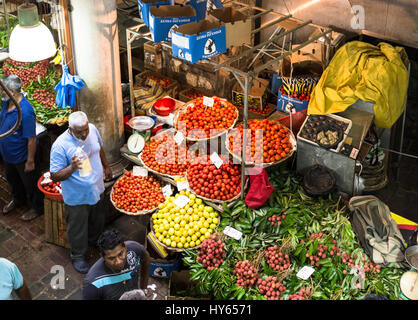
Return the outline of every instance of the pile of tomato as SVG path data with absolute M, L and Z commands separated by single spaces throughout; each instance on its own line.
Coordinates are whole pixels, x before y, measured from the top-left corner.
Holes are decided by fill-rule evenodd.
M 153 138 L 148 142 L 146 144 L 142 152 L 141 158 L 147 167 L 157 172 L 174 176 L 185 175 L 188 166 L 187 159 L 187 150 L 183 143 L 178 146 L 173 136 L 165 135 L 163 137 Z
M 297 93 L 291 94 L 286 93 L 283 87 L 281 87 L 280 90 L 281 94 L 293 98 L 297 99 L 301 101 L 306 101 L 310 100 L 310 93 L 301 93 L 295 94 Z
M 196 194 L 210 199 L 223 200 L 228 200 L 239 194 L 241 190 L 240 182 L 241 172 L 239 165 L 236 165 L 224 157 L 221 157 L 223 163 L 218 169 L 211 161 L 209 156 L 204 156 L 195 159 L 190 165 L 189 169 L 187 171 L 187 179 L 190 187 Z
M 51 181 L 51 182 L 44 184 L 41 183 L 42 188 L 47 192 L 57 194 L 61 194 L 60 187 L 61 189 L 61 184 L 58 180 L 58 182 L 55 182 Z
M 152 176 L 143 177 L 141 176 L 133 176 L 132 172 L 126 172 L 125 175 L 116 182 L 113 187 L 112 199 L 117 208 L 130 212 L 135 213 L 139 211 L 150 210 L 155 209 L 159 204 L 164 202 L 165 198 L 162 192 L 162 183 Z
M 238 115 L 236 107 L 232 104 L 226 101 L 216 97 L 214 97 L 214 102 L 212 108 L 203 104 L 203 97 L 199 97 L 195 101 L 194 105 L 190 105 L 187 109 L 185 113 L 181 113 L 178 118 L 176 124 L 176 128 L 182 131 L 187 135 L 189 135 L 190 131 L 198 129 L 204 130 L 206 137 L 202 137 L 197 133 L 195 138 L 201 139 L 208 138 L 217 134 L 224 130 L 231 128 L 235 121 Z M 184 124 L 186 128 L 183 128 Z
M 290 133 L 289 129 L 277 123 L 273 120 L 263 119 L 264 120 L 255 119 L 248 122 L 248 129 L 251 133 L 251 140 L 249 134 L 247 134 L 246 155 L 245 160 L 260 163 L 269 163 L 278 161 L 286 157 L 292 149 L 292 145 L 289 139 Z M 242 154 L 242 147 L 243 127 L 241 123 L 237 128 L 232 130 L 229 136 L 228 141 L 230 150 L 236 155 L 241 156 Z M 262 132 L 262 140 L 261 138 L 258 132 Z
M 200 97 L 200 98 L 204 96 L 203 94 L 196 92 L 191 92 L 184 95 L 187 95 L 185 96 L 192 100 Z

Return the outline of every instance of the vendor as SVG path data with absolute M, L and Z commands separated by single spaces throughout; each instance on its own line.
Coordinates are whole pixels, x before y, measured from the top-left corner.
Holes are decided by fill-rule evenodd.
M 104 232 L 100 237 L 97 244 L 102 256 L 92 267 L 89 271 L 84 280 L 82 294 L 84 300 L 118 300 L 126 293 L 141 288 L 146 294 L 150 269 L 150 257 L 144 246 L 134 241 L 123 241 L 118 231 L 114 230 L 109 230 Z
M 20 106 L 21 110 L 21 124 L 12 134 L 0 139 L 0 153 L 4 161 L 4 165 L 7 181 L 10 186 L 13 199 L 6 205 L 2 209 L 3 214 L 7 214 L 16 208 L 24 206 L 29 199 L 30 209 L 21 216 L 21 220 L 29 221 L 34 219 L 43 213 L 43 196 L 41 192 L 37 187 L 37 180 L 40 174 L 35 161 L 36 147 L 36 117 L 32 106 L 21 92 L 22 83 L 19 77 L 15 75 L 4 76 L 2 80 Z M 18 114 L 16 107 L 7 94 L 2 90 L 1 94 L 2 98 L 2 107 L 0 117 L 0 134 L 7 132 L 14 126 L 17 120 Z
M 93 124 L 89 124 L 86 114 L 80 110 L 69 115 L 69 128 L 57 138 L 51 148 L 50 161 L 50 172 L 52 181 L 61 181 L 62 193 L 65 210 L 65 217 L 67 224 L 67 232 L 71 253 L 72 264 L 79 273 L 87 273 L 89 266 L 84 257 L 89 245 L 95 246 L 96 242 L 104 227 L 105 215 L 102 207 L 104 190 L 103 167 L 106 179 L 112 179 L 112 173 L 102 147 L 103 143 L 98 130 Z M 79 147 L 86 153 L 89 172 L 80 175 L 80 170 L 85 169 L 79 156 L 74 155 Z

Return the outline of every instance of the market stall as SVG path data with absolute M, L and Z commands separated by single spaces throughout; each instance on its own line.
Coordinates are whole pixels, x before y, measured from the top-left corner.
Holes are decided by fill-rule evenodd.
M 292 17 L 233 1 L 233 6 L 215 13 L 209 12 L 207 20 L 176 25 L 157 25 L 174 23 L 181 17 L 166 13 L 166 20 L 158 22 L 156 10 L 142 11 L 153 23 L 144 18 L 144 23 L 126 30 L 130 100 L 130 119 L 153 119 L 149 126 L 137 127 L 128 123 L 132 137 L 120 150 L 123 157 L 133 162 L 133 176 L 154 175 L 166 184 L 162 192 L 165 198 L 149 215 L 147 244 L 165 275 L 152 273 L 154 277 L 170 278 L 170 287 L 177 287 L 176 280 L 186 275 L 189 290 L 184 299 L 198 298 L 263 300 L 362 299 L 377 293 L 396 300 L 402 295 L 399 284 L 402 275 L 408 267 L 403 258 L 385 263 L 376 262 L 358 239 L 359 235 L 350 222 L 350 207 L 337 191 L 353 196 L 357 191 L 357 164 L 364 159 L 370 149 L 365 141 L 374 120 L 373 111 L 354 107 L 342 112 L 313 116 L 306 113 L 314 89 L 340 43 L 341 37 L 332 30 L 318 26 L 306 42 L 293 44 L 294 33 L 313 23 L 296 20 Z M 276 16 L 271 22 L 249 32 L 255 34 L 274 25 L 276 29 L 267 41 L 255 45 L 248 39 L 232 43 L 233 28 L 245 28 L 245 22 L 269 14 Z M 138 39 L 148 40 L 144 47 L 146 71 L 134 77 L 132 67 L 131 44 Z M 226 87 L 189 85 L 201 83 L 205 72 L 219 78 L 228 73 L 233 84 L 229 94 L 223 94 Z M 321 170 L 323 182 L 308 180 L 306 172 L 315 165 Z M 217 38 L 204 44 L 205 32 L 225 37 L 223 46 L 216 42 L 217 51 L 211 51 Z M 199 164 L 185 159 L 197 152 L 205 161 Z M 256 130 L 262 130 L 263 147 L 257 150 Z M 158 156 L 158 149 L 165 144 L 171 145 L 174 151 L 168 156 L 167 148 Z M 249 195 L 265 199 L 257 205 L 250 206 Z M 248 178 L 261 179 L 264 171 L 268 180 L 259 185 Z M 158 157 L 169 157 L 171 164 L 161 164 Z M 195 128 L 203 132 L 202 136 L 189 136 Z M 168 33 L 168 38 L 161 38 L 160 30 Z M 244 24 L 229 24 L 234 18 Z M 189 71 L 184 83 L 172 79 L 182 79 Z M 244 45 L 231 55 L 236 45 Z M 291 170 L 297 160 L 297 173 Z M 170 292 L 170 297 L 176 299 L 176 292 Z M 284 40 L 281 47 L 277 45 L 277 40 Z M 219 147 L 228 152 L 220 154 Z M 218 129 L 214 135 L 209 129 Z M 193 144 L 200 146 L 189 150 Z M 197 32 L 201 39 L 193 37 Z M 228 83 L 222 78 L 219 83 Z

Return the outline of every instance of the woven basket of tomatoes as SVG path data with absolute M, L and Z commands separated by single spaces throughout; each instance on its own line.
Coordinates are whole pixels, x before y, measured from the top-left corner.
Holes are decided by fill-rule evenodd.
M 58 180 L 58 182 L 53 182 L 49 177 L 49 173 L 47 176 L 43 175 L 39 178 L 37 185 L 40 191 L 44 193 L 45 197 L 51 200 L 57 201 L 59 202 L 63 202 L 63 199 L 61 189 L 61 184 Z
M 296 150 L 296 140 L 292 131 L 278 122 L 266 119 L 254 119 L 249 121 L 247 129 L 250 130 L 251 136 L 247 134 L 246 155 L 245 165 L 252 166 L 267 167 L 278 164 L 285 161 L 291 157 Z M 242 161 L 242 149 L 243 125 L 241 124 L 228 133 L 225 143 L 226 148 L 231 155 L 237 160 Z
M 236 200 L 240 197 L 241 191 L 241 166 L 233 163 L 225 157 L 221 156 L 220 157 L 224 163 L 218 168 L 212 162 L 209 156 L 204 156 L 195 159 L 190 165 L 187 171 L 186 177 L 190 188 L 197 196 L 207 201 L 216 203 L 231 202 Z
M 184 176 L 188 167 L 186 146 L 183 144 L 178 145 L 174 138 L 174 128 L 173 131 L 165 131 L 161 134 L 155 136 L 148 141 L 139 157 L 142 164 L 146 169 L 155 174 L 165 176 L 172 179 Z
M 116 209 L 121 212 L 128 215 L 142 215 L 154 212 L 160 203 L 164 202 L 165 198 L 162 191 L 163 183 L 151 174 L 146 177 L 140 176 L 134 176 L 131 171 L 126 171 L 115 183 L 112 188 L 110 196 L 111 202 Z
M 206 141 L 210 139 L 218 137 L 226 133 L 230 129 L 234 127 L 238 119 L 239 115 L 238 109 L 231 103 L 224 99 L 214 96 L 212 97 L 214 106 L 208 106 L 203 103 L 205 97 L 199 97 L 186 103 L 180 108 L 178 110 L 174 118 L 174 123 L 176 130 L 181 131 L 188 141 Z
M 217 228 L 220 222 L 220 216 L 213 208 L 204 204 L 202 199 L 198 198 L 193 194 L 188 191 L 182 191 L 174 196 L 167 197 L 164 203 L 160 204 L 158 212 L 153 213 L 150 221 L 151 231 L 154 233 L 157 243 L 169 251 L 181 252 L 185 249 L 197 249 L 204 240 L 210 238 Z M 187 201 L 182 207 L 176 204 L 180 197 L 184 197 Z

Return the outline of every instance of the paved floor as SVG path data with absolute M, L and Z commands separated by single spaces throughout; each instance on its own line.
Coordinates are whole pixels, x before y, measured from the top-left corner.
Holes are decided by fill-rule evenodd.
M 46 242 L 44 232 L 44 217 L 42 216 L 30 222 L 22 222 L 19 218 L 26 208 L 22 208 L 14 211 L 5 216 L 0 213 L 0 257 L 4 257 L 14 262 L 23 274 L 24 279 L 30 290 L 33 298 L 37 300 L 62 300 L 66 299 L 77 300 L 81 299 L 81 291 L 84 275 L 76 272 L 72 266 L 68 249 Z M 120 231 L 126 239 L 143 242 L 144 234 L 138 235 L 138 231 L 144 229 L 135 218 L 127 216 L 121 216 L 106 226 L 106 229 L 114 228 Z M 155 284 L 153 299 L 164 299 L 168 294 L 168 280 L 149 277 L 149 285 Z M 54 266 L 62 266 L 65 274 L 65 282 L 64 289 L 53 289 L 53 285 L 58 283 L 55 281 L 51 282 L 58 271 L 51 272 Z M 0 174 L 0 208 L 11 199 L 8 186 L 3 175 Z M 87 261 L 92 265 L 100 256 L 96 249 L 89 248 L 87 255 Z

